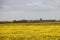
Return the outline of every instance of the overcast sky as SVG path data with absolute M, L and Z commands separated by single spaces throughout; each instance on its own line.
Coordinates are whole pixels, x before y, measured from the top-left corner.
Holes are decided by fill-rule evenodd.
M 60 0 L 0 0 L 0 20 L 4 21 L 7 20 L 15 20 L 28 19 L 37 19 L 41 18 L 46 19 L 60 19 Z

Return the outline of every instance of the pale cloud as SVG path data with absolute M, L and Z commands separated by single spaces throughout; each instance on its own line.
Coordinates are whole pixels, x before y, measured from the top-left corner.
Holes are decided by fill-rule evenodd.
M 1 0 L 4 2 L 0 5 L 2 6 L 1 10 L 2 9 L 0 12 L 1 12 L 0 15 L 0 19 L 3 20 L 10 20 L 19 19 L 17 20 L 22 19 L 31 19 L 44 18 L 49 19 L 50 18 L 54 19 L 52 18 L 59 19 L 60 19 L 59 16 L 60 18 L 60 4 L 59 6 L 60 2 L 59 3 L 60 0 Z
M 60 0 L 55 0 L 58 6 L 60 4 Z
M 38 8 L 42 8 L 42 9 L 55 9 L 58 8 L 57 5 L 55 5 L 56 3 L 52 3 L 53 5 L 50 5 L 51 4 L 51 2 L 50 3 L 48 3 L 49 5 L 45 4 L 46 2 L 44 3 L 44 1 L 37 1 L 37 2 L 35 2 L 33 1 L 32 3 L 28 3 L 26 5 L 31 7 L 38 7 Z M 54 5 L 55 5 L 55 6 Z

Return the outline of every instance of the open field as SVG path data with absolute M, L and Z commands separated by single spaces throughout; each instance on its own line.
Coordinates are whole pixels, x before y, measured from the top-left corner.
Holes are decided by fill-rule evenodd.
M 60 23 L 9 23 L 7 24 L 0 24 L 0 40 L 60 40 Z

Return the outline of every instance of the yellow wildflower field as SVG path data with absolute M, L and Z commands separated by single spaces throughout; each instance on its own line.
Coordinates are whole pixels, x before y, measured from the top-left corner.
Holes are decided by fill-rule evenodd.
M 0 40 L 60 40 L 60 25 L 56 24 L 51 24 L 53 25 L 45 24 L 47 25 L 43 24 L 42 25 L 35 23 L 37 24 L 32 24 L 34 23 L 30 24 L 16 23 L 15 24 L 13 23 L 10 24 L 0 24 Z

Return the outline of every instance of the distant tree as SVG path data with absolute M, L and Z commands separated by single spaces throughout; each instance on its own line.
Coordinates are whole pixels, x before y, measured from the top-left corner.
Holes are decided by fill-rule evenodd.
M 13 20 L 13 23 L 18 22 L 15 20 Z
M 27 23 L 27 20 L 22 20 L 19 22 L 23 23 Z
M 44 21 L 42 20 L 44 19 L 40 18 L 40 22 Z

